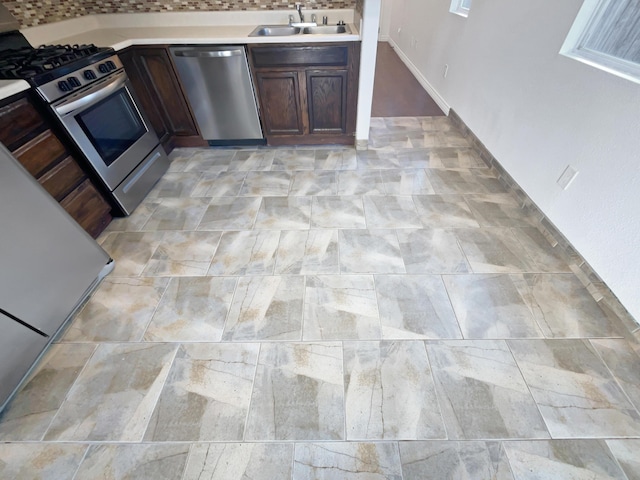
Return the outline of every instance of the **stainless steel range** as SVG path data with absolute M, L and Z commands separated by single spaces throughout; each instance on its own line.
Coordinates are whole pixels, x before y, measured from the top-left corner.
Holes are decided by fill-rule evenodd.
M 33 48 L 17 29 L 17 25 L 10 25 L 13 29 L 0 34 L 0 78 L 9 79 L 20 78 L 29 82 L 84 156 L 88 165 L 111 195 L 112 203 L 125 214 L 130 214 L 168 168 L 169 161 L 138 102 L 120 60 L 111 48 L 98 48 L 94 45 L 56 45 Z M 8 28 L 0 17 L 0 28 Z

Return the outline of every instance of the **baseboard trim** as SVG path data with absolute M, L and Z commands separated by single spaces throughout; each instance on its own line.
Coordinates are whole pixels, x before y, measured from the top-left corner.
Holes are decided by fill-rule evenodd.
M 572 271 L 579 279 L 608 317 L 621 328 L 621 332 L 626 332 L 636 340 L 640 340 L 640 325 L 626 309 L 606 284 L 553 223 L 546 216 L 542 211 L 520 186 L 508 173 L 500 163 L 453 109 L 449 109 L 448 116 L 454 124 L 471 143 L 487 166 L 495 171 L 499 180 L 511 194 L 515 196 L 523 209 L 527 209 L 537 218 L 536 227 L 545 236 L 552 246 L 559 248 Z
M 428 81 L 394 41 L 393 39 L 389 37 L 388 42 L 398 55 L 401 60 L 407 67 L 409 69 L 416 79 L 443 111 L 447 115 L 449 114 L 450 107 L 444 99 Z

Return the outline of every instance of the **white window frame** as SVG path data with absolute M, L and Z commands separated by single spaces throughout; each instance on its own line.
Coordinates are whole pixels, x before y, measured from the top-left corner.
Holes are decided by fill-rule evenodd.
M 464 17 L 468 17 L 471 5 L 472 0 L 451 0 L 450 12 Z
M 617 0 L 585 0 L 562 46 L 560 53 L 568 57 L 636 83 L 640 83 L 640 64 L 636 63 L 602 52 L 588 48 L 584 44 L 592 29 L 596 28 L 601 18 L 602 13 L 609 3 Z

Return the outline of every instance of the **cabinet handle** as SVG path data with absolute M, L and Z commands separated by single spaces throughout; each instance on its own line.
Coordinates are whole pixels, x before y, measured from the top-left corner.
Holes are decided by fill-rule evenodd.
M 244 55 L 244 50 L 240 49 L 236 49 L 232 50 L 216 50 L 210 51 L 194 50 L 174 51 L 174 55 L 181 57 L 200 57 L 219 58 L 224 57 L 239 56 Z

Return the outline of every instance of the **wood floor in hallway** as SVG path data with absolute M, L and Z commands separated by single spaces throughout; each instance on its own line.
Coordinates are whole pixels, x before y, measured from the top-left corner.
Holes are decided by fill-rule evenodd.
M 403 63 L 388 42 L 379 42 L 375 74 L 372 113 L 373 117 L 437 116 L 445 115 Z

